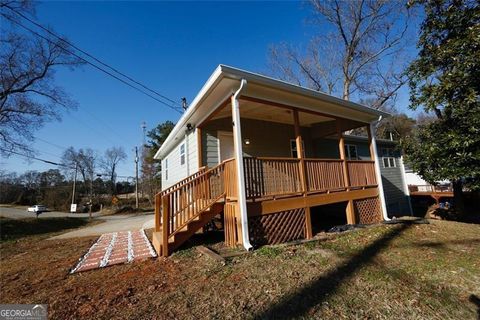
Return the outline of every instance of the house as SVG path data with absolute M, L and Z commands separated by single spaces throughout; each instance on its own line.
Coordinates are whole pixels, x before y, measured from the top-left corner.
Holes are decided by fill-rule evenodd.
M 388 219 L 388 213 L 395 214 L 409 211 L 408 191 L 403 174 L 403 163 L 392 141 L 376 141 L 374 131 L 376 122 L 389 114 L 319 92 L 253 73 L 226 66 L 220 65 L 210 77 L 154 157 L 161 160 L 163 190 L 156 195 L 154 246 L 158 253 L 164 256 L 168 255 L 218 214 L 223 216 L 225 243 L 229 246 L 242 245 L 247 251 L 256 245 L 283 242 L 301 238 L 312 238 L 316 223 L 325 219 L 327 212 L 339 212 L 345 223 L 375 223 Z M 362 127 L 369 137 L 347 136 L 343 133 Z

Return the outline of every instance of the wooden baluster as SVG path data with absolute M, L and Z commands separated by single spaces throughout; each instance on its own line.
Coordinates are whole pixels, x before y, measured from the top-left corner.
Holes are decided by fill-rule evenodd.
M 161 201 L 161 197 L 159 193 L 158 192 L 155 196 L 155 231 L 158 232 L 160 231 L 161 225 L 161 208 L 162 204 Z
M 169 226 L 170 217 L 169 219 L 170 212 L 169 201 L 169 197 L 165 195 L 162 199 L 162 250 L 162 254 L 164 257 L 168 256 L 169 252 L 168 248 Z

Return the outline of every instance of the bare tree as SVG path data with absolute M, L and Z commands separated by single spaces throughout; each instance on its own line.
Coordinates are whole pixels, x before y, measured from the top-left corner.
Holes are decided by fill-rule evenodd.
M 89 192 L 92 197 L 93 193 L 93 181 L 95 177 L 95 171 L 97 164 L 97 154 L 90 148 L 75 150 L 72 146 L 63 152 L 62 159 L 62 163 L 65 169 L 64 170 L 67 175 L 71 175 L 72 169 L 76 166 L 84 182 L 85 186 L 89 185 L 90 190 Z
M 141 175 L 142 187 L 145 191 L 151 204 L 153 204 L 153 200 L 155 195 L 161 188 L 161 173 L 159 172 L 158 163 L 151 155 L 151 149 L 147 148 L 143 148 L 141 156 Z
M 67 51 L 69 46 L 61 40 L 46 40 L 33 34 L 20 31 L 21 17 L 18 13 L 28 16 L 34 15 L 33 4 L 29 1 L 0 1 L 0 13 L 2 21 L 0 25 L 0 144 L 4 149 L 30 151 L 29 142 L 33 140 L 35 131 L 42 127 L 45 122 L 52 120 L 59 119 L 61 110 L 76 108 L 76 104 L 70 98 L 63 89 L 55 84 L 55 71 L 57 67 L 67 67 L 72 68 L 82 64 L 81 60 L 73 56 Z
M 126 160 L 127 156 L 123 148 L 124 147 L 113 147 L 106 150 L 104 156 L 101 160 L 100 165 L 102 169 L 106 171 L 109 175 L 110 179 L 112 196 L 116 194 L 116 169 L 118 164 Z
M 404 72 L 407 62 L 404 50 L 409 26 L 409 12 L 404 1 L 374 0 L 345 1 L 337 0 L 311 0 L 310 4 L 313 10 L 313 24 L 319 27 L 319 32 L 312 38 L 307 47 L 303 50 L 284 43 L 272 47 L 270 51 L 270 65 L 274 75 L 294 83 L 341 97 L 346 100 L 370 98 L 372 108 L 382 108 L 389 102 L 395 99 L 397 92 L 407 82 Z

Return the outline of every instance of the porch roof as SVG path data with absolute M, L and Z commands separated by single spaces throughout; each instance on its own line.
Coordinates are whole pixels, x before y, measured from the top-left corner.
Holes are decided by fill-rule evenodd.
M 229 101 L 230 97 L 239 87 L 242 79 L 247 80 L 247 88 L 242 96 L 269 102 L 275 104 L 280 104 L 308 112 L 317 112 L 329 117 L 353 120 L 357 122 L 368 123 L 376 120 L 381 116 L 389 116 L 388 113 L 345 100 L 320 92 L 269 77 L 223 65 L 219 65 L 204 85 L 155 155 L 155 159 L 161 159 L 176 145 L 176 141 L 183 138 L 189 124 L 191 128 L 203 122 L 217 109 Z

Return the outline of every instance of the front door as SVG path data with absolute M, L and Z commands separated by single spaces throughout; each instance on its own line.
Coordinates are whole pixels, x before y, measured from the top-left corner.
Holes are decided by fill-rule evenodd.
M 229 159 L 234 157 L 234 146 L 233 133 L 231 132 L 220 132 L 219 130 L 218 134 L 219 152 L 219 162 Z

